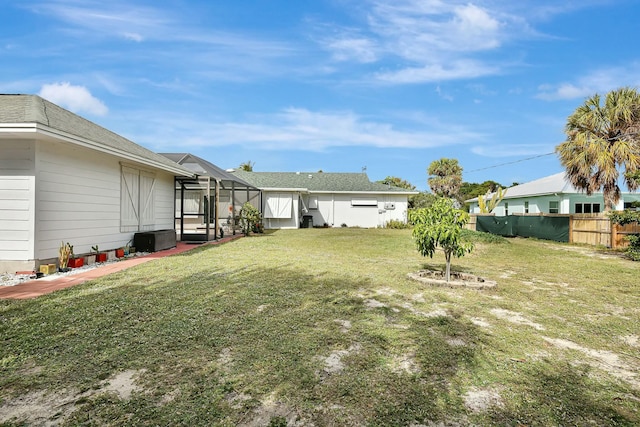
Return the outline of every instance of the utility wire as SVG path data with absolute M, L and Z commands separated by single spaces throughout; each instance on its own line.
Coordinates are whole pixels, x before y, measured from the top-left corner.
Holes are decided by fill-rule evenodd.
M 517 160 L 509 162 L 494 165 L 469 171 L 464 171 L 465 174 L 480 171 L 491 169 L 499 167 L 508 165 L 522 162 L 534 159 L 551 155 L 555 154 L 555 152 L 550 152 L 552 153 L 548 153 L 534 156 Z

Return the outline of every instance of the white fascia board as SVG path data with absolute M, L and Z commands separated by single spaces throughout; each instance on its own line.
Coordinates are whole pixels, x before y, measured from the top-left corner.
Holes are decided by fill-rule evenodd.
M 308 192 L 311 194 L 344 194 L 379 195 L 412 195 L 419 194 L 419 192 L 406 192 L 384 191 L 342 191 L 320 190 L 313 190 Z
M 258 188 L 262 191 L 269 192 L 298 192 L 309 193 L 308 189 L 304 188 L 286 188 L 278 187 L 274 188 L 268 187 L 264 187 L 262 188 Z
M 11 133 L 17 136 L 17 134 L 33 134 L 42 135 L 67 142 L 107 154 L 114 155 L 129 160 L 169 172 L 177 176 L 196 177 L 195 173 L 179 168 L 174 168 L 168 165 L 140 156 L 95 142 L 84 138 L 51 128 L 47 126 L 36 123 L 28 123 L 6 124 L 3 123 L 0 127 L 0 133 Z

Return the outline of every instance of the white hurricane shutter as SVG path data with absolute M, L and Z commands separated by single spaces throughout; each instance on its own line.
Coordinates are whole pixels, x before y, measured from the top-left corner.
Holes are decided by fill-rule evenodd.
M 138 231 L 139 219 L 139 172 L 138 170 L 123 166 L 121 170 L 121 231 L 123 232 Z
M 264 218 L 281 219 L 289 219 L 292 217 L 293 197 L 291 194 L 283 193 L 274 193 L 272 194 L 268 194 L 266 198 L 265 207 Z
M 140 203 L 139 207 L 140 217 L 140 226 L 139 231 L 144 231 L 153 230 L 155 227 L 155 199 L 154 195 L 155 179 L 155 174 L 143 171 L 140 171 Z
M 155 227 L 155 199 L 154 195 L 155 179 L 155 174 L 122 165 L 121 174 L 121 232 L 127 232 L 151 230 Z

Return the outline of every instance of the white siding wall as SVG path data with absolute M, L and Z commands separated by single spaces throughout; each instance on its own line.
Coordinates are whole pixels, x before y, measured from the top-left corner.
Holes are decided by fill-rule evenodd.
M 133 232 L 121 232 L 120 216 L 121 166 L 117 158 L 90 150 L 61 143 L 39 142 L 36 149 L 36 165 L 38 184 L 36 195 L 37 212 L 36 217 L 36 258 L 41 259 L 56 258 L 60 242 L 70 242 L 74 247 L 74 252 L 78 254 L 90 252 L 92 246 L 98 244 L 101 250 L 109 250 L 124 246 L 133 236 Z M 173 228 L 173 177 L 168 174 L 156 173 L 154 207 L 156 220 L 153 229 Z
M 26 269 L 30 267 L 27 262 L 34 259 L 34 240 L 35 218 L 34 196 L 35 192 L 35 140 L 2 140 L 0 144 L 0 150 L 2 154 L 0 158 L 0 271 L 15 271 L 19 269 Z

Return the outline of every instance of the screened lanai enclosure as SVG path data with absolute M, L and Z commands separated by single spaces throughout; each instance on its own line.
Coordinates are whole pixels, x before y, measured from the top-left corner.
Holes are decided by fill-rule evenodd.
M 240 210 L 247 201 L 261 211 L 261 194 L 260 190 L 209 162 L 195 155 L 183 153 L 163 153 L 164 156 L 182 165 L 197 174 L 197 178 L 176 178 L 175 195 L 176 214 L 175 219 L 175 229 L 179 240 L 189 242 L 217 240 L 223 237 L 241 232 L 239 217 Z

